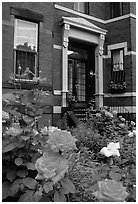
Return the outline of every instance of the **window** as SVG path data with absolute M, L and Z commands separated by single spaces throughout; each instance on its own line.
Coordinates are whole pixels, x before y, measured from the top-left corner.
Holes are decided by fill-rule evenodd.
M 116 50 L 112 50 L 111 54 L 112 68 L 111 75 L 111 79 L 110 86 L 111 90 L 120 90 L 124 91 L 126 87 L 125 79 L 124 64 L 124 50 L 122 49 L 118 49 Z
M 34 78 L 33 77 L 37 76 L 37 72 L 38 50 L 38 23 L 36 23 L 16 18 L 15 19 L 14 46 L 14 71 L 16 78 L 19 78 L 25 80 L 31 80 Z
M 74 10 L 76 10 L 82 12 L 86 14 L 89 14 L 89 2 L 74 2 Z
M 113 18 L 123 15 L 123 3 L 121 2 L 112 2 L 111 4 L 110 2 L 111 8 L 110 7 L 111 10 L 111 18 Z

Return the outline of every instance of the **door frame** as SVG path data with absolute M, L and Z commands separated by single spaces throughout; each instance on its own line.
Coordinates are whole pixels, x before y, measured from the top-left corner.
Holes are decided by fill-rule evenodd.
M 98 111 L 102 106 L 103 108 L 103 55 L 103 48 L 105 37 L 107 31 L 98 27 L 82 18 L 62 17 L 61 25 L 62 27 L 62 107 L 67 107 L 67 94 L 69 90 L 68 89 L 68 54 L 67 56 L 69 40 L 71 38 L 76 39 L 95 44 L 96 47 L 95 52 L 95 75 L 96 73 L 95 82 L 95 88 L 96 86 L 95 95 L 95 106 Z

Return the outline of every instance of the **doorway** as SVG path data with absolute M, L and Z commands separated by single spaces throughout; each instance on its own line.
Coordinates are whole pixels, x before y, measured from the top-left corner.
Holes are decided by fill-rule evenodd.
M 80 41 L 69 40 L 68 54 L 68 87 L 69 91 L 72 95 L 73 98 L 75 102 L 74 104 L 75 106 L 79 106 L 87 108 L 90 104 L 90 101 L 92 104 L 94 109 L 95 105 L 95 95 L 94 97 L 95 91 L 95 45 L 85 44 Z

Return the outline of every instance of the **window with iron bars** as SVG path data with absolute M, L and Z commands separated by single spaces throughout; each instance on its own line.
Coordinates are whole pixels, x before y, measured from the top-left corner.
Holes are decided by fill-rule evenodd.
M 125 92 L 126 86 L 125 78 L 124 61 L 124 49 L 115 49 L 117 50 L 112 50 L 111 55 L 111 59 L 112 67 L 111 72 L 110 89 L 111 92 Z
M 14 72 L 16 79 L 24 80 L 26 81 L 31 80 L 38 75 L 38 23 L 33 22 L 25 20 L 19 19 L 20 18 L 15 18 L 14 37 Z

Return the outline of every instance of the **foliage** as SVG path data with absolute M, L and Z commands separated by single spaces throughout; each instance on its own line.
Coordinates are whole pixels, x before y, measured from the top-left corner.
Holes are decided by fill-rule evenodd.
M 107 109 L 103 109 L 98 113 L 94 116 L 90 117 L 85 123 L 79 124 L 76 128 L 72 129 L 72 134 L 76 137 L 77 141 L 76 143 L 77 147 L 80 151 L 80 158 L 73 171 L 69 173 L 72 178 L 77 190 L 77 194 L 74 195 L 73 200 L 74 201 L 84 202 L 88 201 L 92 202 L 99 201 L 101 200 L 96 196 L 98 191 L 99 182 L 103 182 L 106 178 L 117 182 L 121 182 L 123 189 L 126 189 L 127 195 L 125 200 L 129 202 L 136 201 L 135 193 L 136 191 L 136 140 L 135 123 L 127 124 L 124 118 L 116 116 L 118 115 L 115 112 L 111 113 Z M 114 148 L 112 147 L 115 143 Z
M 43 114 L 44 103 L 49 93 L 36 89 L 28 91 L 22 91 L 17 88 L 14 94 L 10 93 L 3 96 L 3 105 L 2 120 L 3 124 L 2 157 L 2 164 L 3 182 L 2 191 L 3 201 L 32 202 L 71 202 L 124 201 L 131 202 L 136 201 L 136 135 L 135 124 L 132 120 L 130 124 L 126 123 L 125 119 L 120 116 L 118 118 L 116 112 L 110 112 L 106 107 L 94 116 L 90 116 L 85 123 L 80 123 L 77 127 L 70 130 L 68 129 L 65 116 L 64 122 L 60 121 L 59 125 L 68 130 L 63 130 L 41 123 L 40 119 Z
M 37 89 L 29 91 L 22 91 L 18 90 L 13 94 L 5 94 L 3 97 L 3 112 L 2 116 L 3 126 L 3 143 L 2 145 L 3 149 L 2 160 L 3 176 L 2 178 L 3 182 L 2 191 L 3 201 L 33 202 L 42 201 L 40 202 L 55 201 L 69 201 L 69 195 L 75 192 L 75 188 L 72 182 L 67 176 L 68 169 L 75 160 L 71 160 L 73 153 L 73 148 L 76 148 L 75 143 L 76 139 L 67 131 L 62 131 L 55 127 L 47 126 L 42 127 L 42 125 L 39 121 L 43 113 L 43 98 L 47 97 L 48 93 Z M 62 155 L 64 151 L 69 151 L 67 159 Z M 28 102 L 28 96 L 30 100 Z M 59 138 L 62 137 L 62 140 Z M 66 136 L 68 136 L 66 140 Z

